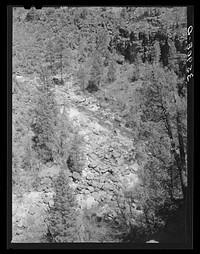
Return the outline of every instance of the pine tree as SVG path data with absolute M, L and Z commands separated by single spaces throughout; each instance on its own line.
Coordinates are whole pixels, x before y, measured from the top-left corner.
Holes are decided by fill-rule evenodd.
M 80 83 L 81 90 L 84 91 L 85 90 L 86 82 L 86 73 L 82 65 L 81 65 L 78 70 L 77 75 L 78 78 Z
M 178 92 L 176 86 L 178 82 L 178 78 L 173 70 L 165 70 L 157 65 L 153 65 L 149 74 L 148 75 L 149 80 L 143 88 L 142 103 L 143 112 L 142 117 L 143 127 L 141 130 L 145 139 L 149 141 L 148 149 L 150 149 L 151 153 L 156 159 L 159 164 L 164 168 L 161 178 L 165 176 L 164 170 L 169 169 L 168 175 L 173 167 L 173 175 L 180 180 L 173 186 L 172 192 L 176 193 L 174 198 L 185 198 L 187 187 L 187 178 L 186 160 L 185 160 L 187 152 L 186 138 L 186 130 L 187 128 L 185 118 L 186 120 L 186 99 L 178 97 Z
M 67 158 L 69 157 L 70 151 L 72 146 L 73 138 L 73 134 L 74 130 L 72 125 L 70 123 L 66 113 L 67 101 L 65 101 L 64 108 L 62 114 L 59 113 L 58 116 L 58 128 L 57 130 L 59 142 L 59 155 L 58 161 L 60 161 L 62 165 L 66 165 Z
M 160 62 L 161 54 L 160 45 L 158 41 L 157 40 L 154 44 L 151 56 L 153 60 L 154 63 L 156 64 Z
M 35 119 L 32 128 L 35 135 L 33 138 L 34 144 L 33 148 L 37 152 L 39 159 L 43 162 L 53 161 L 57 157 L 59 147 L 58 143 L 57 132 L 57 119 L 58 111 L 56 103 L 53 92 L 50 88 L 51 88 L 51 82 L 46 74 L 42 74 L 41 79 L 43 83 L 42 87 L 40 88 L 40 92 L 36 108 L 35 109 Z
M 67 162 L 69 170 L 73 173 L 74 172 L 76 172 L 81 173 L 83 168 L 83 154 L 81 150 L 81 146 L 82 142 L 81 137 L 80 137 L 77 132 L 74 136 L 73 141 L 72 139 L 72 144 L 69 155 Z
M 98 51 L 95 51 L 92 57 L 92 62 L 91 71 L 90 75 L 91 75 L 90 81 L 91 87 L 95 87 L 95 88 L 99 89 L 101 79 L 103 71 L 103 63 L 101 55 Z
M 53 75 L 57 74 L 55 72 L 55 41 L 54 43 L 52 39 L 50 41 L 49 39 L 46 43 L 45 61 L 47 64 L 47 68 L 50 69 L 51 73 L 49 74 Z
M 176 48 L 173 41 L 172 42 L 171 40 L 170 45 L 168 56 L 168 63 L 169 61 L 168 67 L 176 72 L 178 71 L 178 67 L 177 54 Z
M 107 76 L 109 83 L 113 83 L 115 81 L 116 77 L 116 65 L 114 61 L 111 61 L 111 62 L 108 68 Z
M 73 242 L 77 240 L 78 239 L 78 235 L 76 225 L 77 214 L 76 211 L 76 206 L 75 197 L 73 193 L 71 188 L 69 186 L 69 181 L 66 175 L 65 174 L 64 170 L 60 170 L 59 174 L 55 182 L 55 189 L 54 206 L 50 209 L 49 213 L 48 234 L 48 238 L 50 242 L 58 243 Z

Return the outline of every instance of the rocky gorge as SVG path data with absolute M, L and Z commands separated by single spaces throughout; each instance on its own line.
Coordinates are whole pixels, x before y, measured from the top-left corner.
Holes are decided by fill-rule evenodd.
M 102 109 L 94 98 L 81 96 L 73 88 L 73 82 L 68 82 L 63 87 L 55 86 L 55 95 L 60 108 L 61 113 L 64 112 L 83 138 L 82 150 L 84 158 L 84 165 L 82 173 L 68 171 L 71 186 L 75 192 L 79 210 L 88 209 L 99 206 L 99 216 L 109 213 L 114 216 L 112 208 L 116 206 L 116 197 L 120 192 L 123 196 L 123 191 L 127 191 L 139 182 L 137 173 L 140 168 L 136 158 L 137 151 L 130 130 L 122 126 L 115 120 L 112 112 L 108 109 Z M 13 222 L 13 242 L 39 242 L 46 229 L 45 221 L 48 215 L 48 211 L 49 207 L 53 206 L 53 194 L 54 196 L 53 183 L 54 179 L 58 174 L 60 168 L 54 165 L 49 165 L 39 172 L 34 184 L 34 191 L 30 190 L 26 193 L 20 199 L 13 195 L 13 212 L 12 216 Z M 138 212 L 142 212 L 137 209 L 137 204 L 133 203 L 131 208 Z M 67 108 L 64 101 L 68 102 Z

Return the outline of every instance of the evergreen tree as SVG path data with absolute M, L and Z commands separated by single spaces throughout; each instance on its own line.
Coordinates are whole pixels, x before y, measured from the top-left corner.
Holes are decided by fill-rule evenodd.
M 151 57 L 153 60 L 153 61 L 155 64 L 160 62 L 161 54 L 160 45 L 158 41 L 157 40 L 154 44 L 152 52 Z
M 74 136 L 73 141 L 72 139 L 72 144 L 69 155 L 67 162 L 68 167 L 69 169 L 72 173 L 75 172 L 81 173 L 83 168 L 83 154 L 81 150 L 82 140 L 78 133 L 77 132 Z
M 78 70 L 77 75 L 80 85 L 82 91 L 84 91 L 86 86 L 86 73 L 83 66 L 81 65 Z
M 177 53 L 176 48 L 173 41 L 171 41 L 170 44 L 168 59 L 169 63 L 168 67 L 173 70 L 177 73 L 178 73 L 178 66 Z
M 186 160 L 185 160 L 187 152 L 186 145 L 186 130 L 187 128 L 185 119 L 186 115 L 186 99 L 178 97 L 178 92 L 176 86 L 178 82 L 178 78 L 174 71 L 166 71 L 156 65 L 154 65 L 148 75 L 150 84 L 146 83 L 145 87 L 143 87 L 142 104 L 143 111 L 142 118 L 143 126 L 142 130 L 144 138 L 149 141 L 148 147 L 153 155 L 159 163 L 161 163 L 166 170 L 164 171 L 169 173 L 173 169 L 173 176 L 169 175 L 170 177 L 178 179 L 180 180 L 173 185 L 174 189 L 168 188 L 175 196 L 175 198 L 181 198 L 185 199 L 186 195 L 187 185 L 186 174 L 187 176 L 186 164 Z M 171 199 L 174 199 L 173 194 Z M 166 169 L 168 167 L 169 172 Z
M 97 27 L 96 44 L 96 49 L 99 53 L 100 51 L 101 56 L 105 57 L 108 51 L 108 47 L 110 40 L 108 33 L 109 32 L 105 29 L 104 29 Z
M 58 124 L 57 129 L 59 144 L 59 156 L 58 161 L 60 161 L 60 164 L 65 165 L 66 165 L 66 162 L 69 156 L 73 141 L 73 134 L 74 132 L 73 127 L 70 123 L 66 113 L 67 102 L 65 101 L 63 112 L 58 114 Z
M 103 63 L 101 55 L 98 51 L 95 51 L 93 54 L 92 59 L 92 63 L 90 77 L 91 75 L 90 82 L 91 86 L 96 88 L 99 89 L 100 87 L 100 83 L 103 71 Z
M 64 170 L 60 170 L 59 174 L 55 182 L 55 187 L 54 206 L 50 209 L 49 213 L 48 232 L 48 238 L 50 242 L 57 243 L 64 243 L 77 241 L 78 235 L 76 226 L 76 222 L 77 218 L 75 197 L 72 190 L 69 186 L 69 180 L 65 174 Z
M 55 63 L 55 42 L 51 39 L 52 40 L 48 40 L 46 43 L 45 61 L 47 63 L 47 67 L 50 71 L 51 76 L 56 74 Z
M 35 134 L 33 138 L 34 144 L 34 149 L 37 153 L 40 160 L 43 162 L 53 161 L 56 157 L 58 153 L 59 147 L 57 135 L 57 119 L 58 111 L 56 103 L 53 92 L 51 89 L 52 84 L 47 75 L 42 73 L 41 79 L 43 83 L 40 89 L 40 92 L 36 108 L 35 109 L 35 118 L 32 127 L 34 134 Z
M 113 59 L 110 63 L 109 67 L 108 68 L 107 76 L 109 83 L 113 83 L 115 81 L 116 77 L 116 65 Z

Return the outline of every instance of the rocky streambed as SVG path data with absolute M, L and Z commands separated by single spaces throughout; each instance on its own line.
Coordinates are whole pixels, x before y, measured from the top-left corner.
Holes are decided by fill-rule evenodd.
M 139 182 L 137 174 L 139 167 L 135 158 L 137 152 L 132 137 L 131 132 L 127 129 L 119 125 L 114 119 L 112 113 L 108 110 L 103 110 L 98 107 L 97 102 L 92 99 L 87 99 L 77 95 L 70 90 L 70 95 L 56 87 L 56 97 L 61 106 L 61 112 L 64 106 L 64 101 L 68 100 L 68 105 L 65 110 L 74 127 L 78 127 L 79 133 L 85 138 L 82 147 L 85 160 L 84 167 L 81 174 L 76 172 L 72 173 L 68 173 L 70 180 L 71 187 L 74 189 L 78 203 L 79 209 L 90 208 L 97 206 L 102 207 L 99 211 L 102 216 L 114 207 L 116 202 L 115 198 L 115 194 L 121 190 L 127 190 Z M 12 217 L 13 221 L 13 242 L 39 242 L 46 229 L 46 219 L 49 207 L 53 206 L 53 197 L 54 193 L 53 186 L 53 182 L 60 169 L 55 166 L 47 167 L 39 173 L 35 189 L 23 195 L 20 202 L 16 196 L 13 196 L 13 213 Z

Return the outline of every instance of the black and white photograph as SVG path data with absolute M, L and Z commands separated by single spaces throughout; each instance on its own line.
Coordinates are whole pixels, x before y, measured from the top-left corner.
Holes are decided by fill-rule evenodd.
M 23 6 L 12 6 L 11 63 L 11 126 L 11 179 L 10 183 L 11 203 L 11 244 L 40 244 L 47 247 L 55 243 L 58 248 L 65 243 L 71 246 L 97 244 L 106 248 L 107 244 L 117 248 L 140 245 L 146 248 L 157 248 L 163 244 L 169 248 L 173 245 L 192 249 L 192 204 L 192 169 L 189 164 L 190 152 L 190 142 L 188 138 L 192 116 L 189 104 L 192 96 L 188 89 L 192 86 L 194 77 L 193 68 L 193 24 L 188 21 L 193 13 L 193 7 L 183 6 L 122 6 L 44 6 L 40 8 L 32 7 L 28 9 Z

